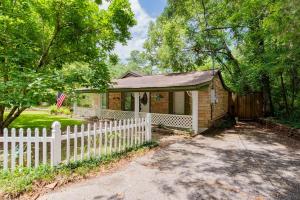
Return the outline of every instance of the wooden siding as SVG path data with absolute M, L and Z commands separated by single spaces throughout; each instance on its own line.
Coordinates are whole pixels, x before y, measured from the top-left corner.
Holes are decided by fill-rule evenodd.
M 198 113 L 199 117 L 198 124 L 199 128 L 207 128 L 211 126 L 214 121 L 224 116 L 228 113 L 228 97 L 229 93 L 224 87 L 218 75 L 213 80 L 217 99 L 217 103 L 215 104 L 211 104 L 211 94 L 212 82 L 207 89 L 202 91 L 201 89 L 199 92 L 199 102 Z
M 214 80 L 214 85 L 216 93 L 217 99 L 217 103 L 213 105 L 212 110 L 213 108 L 212 119 L 213 120 L 214 120 L 218 119 L 222 117 L 228 113 L 228 96 L 229 92 L 226 90 L 224 88 L 222 84 L 220 79 L 217 77 L 215 77 Z
M 108 102 L 108 108 L 114 110 L 121 110 L 121 96 L 122 96 L 120 92 L 112 93 L 110 92 L 108 96 L 109 101 Z
M 198 106 L 198 124 L 199 128 L 205 128 L 209 127 L 211 118 L 211 112 L 210 101 L 210 97 L 209 88 L 206 89 L 208 90 L 203 91 L 199 91 L 198 102 L 199 103 Z
M 150 105 L 151 111 L 149 112 L 154 113 L 161 113 L 168 114 L 169 112 L 169 92 L 151 92 L 151 107 Z M 157 97 L 158 95 L 162 97 L 159 100 Z

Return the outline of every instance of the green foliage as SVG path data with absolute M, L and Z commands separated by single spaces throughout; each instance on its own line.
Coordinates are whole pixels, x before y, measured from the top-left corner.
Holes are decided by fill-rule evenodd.
M 265 99 L 264 108 L 267 114 L 280 113 L 281 116 L 291 116 L 300 111 L 300 81 L 299 77 L 300 71 L 300 40 L 299 36 L 300 24 L 300 12 L 299 1 L 280 0 L 276 1 L 266 0 L 219 1 L 213 0 L 169 0 L 167 6 L 161 16 L 149 27 L 148 38 L 144 45 L 147 58 L 157 65 L 160 69 L 182 72 L 198 69 L 201 65 L 212 68 L 212 57 L 215 62 L 215 67 L 221 70 L 226 83 L 232 90 L 240 94 L 258 91 L 263 91 Z
M 14 196 L 24 191 L 28 191 L 32 189 L 32 185 L 33 181 L 37 180 L 44 181 L 48 181 L 53 180 L 56 171 L 48 166 L 41 165 L 36 169 L 35 170 L 26 168 L 19 168 L 14 171 L 15 172 L 5 171 L 0 171 L 0 187 L 2 191 L 11 195 Z
M 56 105 L 53 105 L 49 107 L 50 114 L 58 115 L 59 114 L 70 115 L 71 113 L 70 109 L 66 107 L 62 107 L 58 108 L 57 107 Z
M 6 193 L 12 197 L 15 197 L 24 192 L 31 190 L 35 182 L 42 182 L 49 183 L 57 177 L 64 177 L 71 180 L 74 176 L 71 175 L 75 175 L 84 176 L 88 173 L 92 171 L 97 169 L 100 165 L 107 165 L 120 159 L 126 156 L 131 152 L 145 151 L 150 148 L 150 149 L 159 145 L 155 142 L 149 142 L 139 147 L 131 148 L 126 150 L 125 152 L 117 153 L 111 155 L 103 156 L 99 158 L 93 158 L 81 161 L 73 162 L 69 164 L 60 166 L 53 168 L 43 165 L 39 166 L 37 169 L 19 168 L 13 172 L 9 171 L 0 171 L 0 190 Z
M 115 63 L 111 63 L 110 72 L 111 76 L 114 78 L 118 78 L 127 72 L 130 71 L 136 72 L 141 74 L 146 75 L 152 74 L 157 72 L 151 63 L 146 56 L 144 52 L 140 52 L 136 50 L 133 50 L 130 55 L 129 59 L 128 59 L 126 64 L 121 63 L 119 62 Z
M 5 0 L 0 2 L 0 124 L 0 131 L 4 127 L 6 127 L 27 108 L 33 105 L 37 105 L 41 102 L 51 102 L 58 91 L 62 91 L 68 94 L 69 99 L 74 95 L 74 89 L 79 86 L 84 87 L 89 87 L 101 90 L 105 90 L 110 80 L 107 63 L 117 42 L 124 44 L 130 37 L 129 28 L 136 24 L 134 15 L 130 7 L 128 0 L 113 0 L 109 2 L 108 9 L 102 9 L 99 5 L 103 1 L 61 0 L 29 0 L 17 1 Z M 11 114 L 7 115 L 7 119 L 3 119 L 3 113 L 5 108 L 10 108 Z
M 78 106 L 83 107 L 91 107 L 92 105 L 92 93 L 83 93 L 85 94 L 80 94 L 77 101 Z
M 55 121 L 59 121 L 62 125 L 62 129 L 66 128 L 66 126 L 79 125 L 83 123 L 84 121 L 69 118 L 61 116 L 57 116 L 51 115 L 46 112 L 29 111 L 25 111 L 8 127 L 19 128 L 45 128 L 50 129 L 52 124 Z

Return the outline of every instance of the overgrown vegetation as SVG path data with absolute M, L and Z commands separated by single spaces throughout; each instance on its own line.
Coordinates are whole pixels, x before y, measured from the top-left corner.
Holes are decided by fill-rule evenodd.
M 36 169 L 21 168 L 17 169 L 13 172 L 7 171 L 0 171 L 0 190 L 12 197 L 15 197 L 24 192 L 29 191 L 33 189 L 35 183 L 43 182 L 47 184 L 59 177 L 67 180 L 72 181 L 76 176 L 83 177 L 89 173 L 96 170 L 102 166 L 107 166 L 121 159 L 150 149 L 155 147 L 159 144 L 155 142 L 150 142 L 138 147 L 131 148 L 124 152 L 119 153 L 115 153 L 111 155 L 103 156 L 99 158 L 94 158 L 87 160 L 80 161 L 67 164 L 52 168 L 48 166 L 41 166 Z
M 300 33 L 300 9 L 298 0 L 244 0 L 240 1 L 214 0 L 169 0 L 166 8 L 156 21 L 150 25 L 144 53 L 149 60 L 161 69 L 179 72 L 184 72 L 199 69 L 211 69 L 214 61 L 216 68 L 221 69 L 227 85 L 236 93 L 243 94 L 259 91 L 263 92 L 265 115 L 274 116 L 287 120 L 300 119 Z

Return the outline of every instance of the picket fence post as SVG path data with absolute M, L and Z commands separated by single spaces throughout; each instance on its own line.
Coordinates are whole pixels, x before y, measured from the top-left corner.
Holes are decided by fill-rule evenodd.
M 152 136 L 151 133 L 152 135 L 152 129 L 151 131 L 152 126 L 151 113 L 147 113 L 146 116 L 147 131 L 147 142 L 151 140 Z
M 52 124 L 52 139 L 53 139 L 51 147 L 52 159 L 51 164 L 53 165 L 51 166 L 56 166 L 60 164 L 61 162 L 61 126 L 60 122 L 56 121 Z

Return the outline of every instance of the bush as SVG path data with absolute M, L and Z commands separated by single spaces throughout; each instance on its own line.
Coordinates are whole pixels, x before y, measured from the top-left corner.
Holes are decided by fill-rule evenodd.
M 70 115 L 71 113 L 70 109 L 65 107 L 61 107 L 63 108 L 60 108 L 61 113 L 66 115 Z
M 58 111 L 57 106 L 53 105 L 51 107 L 50 105 L 49 111 L 50 109 L 50 114 L 56 114 L 54 115 L 58 114 Z
M 71 113 L 70 109 L 66 107 L 57 108 L 57 107 L 56 105 L 52 105 L 51 107 L 50 105 L 49 111 L 50 109 L 50 114 L 54 114 L 55 115 L 59 114 L 70 115 Z

